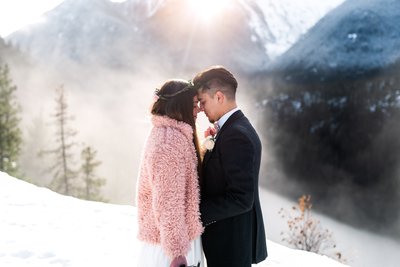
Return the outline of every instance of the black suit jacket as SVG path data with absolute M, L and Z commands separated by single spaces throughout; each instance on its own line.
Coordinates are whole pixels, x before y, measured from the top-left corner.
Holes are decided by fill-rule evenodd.
M 261 142 L 256 132 L 248 120 L 241 111 L 236 111 L 228 119 L 218 133 L 214 149 L 206 153 L 204 157 L 201 184 L 201 202 L 200 207 L 202 220 L 205 230 L 202 236 L 203 247 L 208 266 L 213 267 L 233 266 L 242 267 L 251 266 L 251 263 L 258 263 L 267 257 L 266 239 L 259 197 L 258 185 L 261 156 Z

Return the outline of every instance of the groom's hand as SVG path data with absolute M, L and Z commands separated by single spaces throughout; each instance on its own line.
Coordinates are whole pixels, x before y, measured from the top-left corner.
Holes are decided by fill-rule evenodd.
M 185 257 L 184 256 L 180 256 L 175 258 L 174 258 L 170 265 L 170 267 L 186 267 L 187 265 L 187 261 Z

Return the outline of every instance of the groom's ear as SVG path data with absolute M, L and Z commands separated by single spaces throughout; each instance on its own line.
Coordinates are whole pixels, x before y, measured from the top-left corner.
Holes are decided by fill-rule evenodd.
M 215 94 L 215 95 L 217 98 L 218 103 L 223 103 L 225 99 L 225 95 L 220 91 L 217 91 Z

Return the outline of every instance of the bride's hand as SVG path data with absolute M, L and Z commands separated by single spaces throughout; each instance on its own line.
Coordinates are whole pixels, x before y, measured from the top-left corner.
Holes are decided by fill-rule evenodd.
M 182 266 L 186 267 L 187 265 L 187 261 L 185 257 L 184 256 L 180 256 L 175 258 L 174 258 L 170 265 L 170 267 L 182 267 Z

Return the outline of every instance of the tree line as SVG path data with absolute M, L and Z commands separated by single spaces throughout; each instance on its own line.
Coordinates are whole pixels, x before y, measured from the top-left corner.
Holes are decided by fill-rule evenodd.
M 75 168 L 75 154 L 77 143 L 74 138 L 78 132 L 70 127 L 70 122 L 75 118 L 69 114 L 68 103 L 64 87 L 61 85 L 56 89 L 55 104 L 55 111 L 52 115 L 52 122 L 51 124 L 54 128 L 54 147 L 38 151 L 38 156 L 49 157 L 51 165 L 47 167 L 47 172 L 51 173 L 52 179 L 48 187 L 53 190 L 59 193 L 88 200 L 101 201 L 106 202 L 101 193 L 101 188 L 105 185 L 106 180 L 97 176 L 97 169 L 102 163 L 97 158 L 97 151 L 92 146 L 84 145 L 80 153 L 80 166 Z M 18 161 L 23 143 L 23 135 L 20 127 L 21 117 L 21 108 L 18 103 L 16 97 L 17 86 L 14 85 L 10 76 L 10 70 L 7 64 L 0 65 L 0 170 L 20 179 L 28 180 L 24 176 Z

